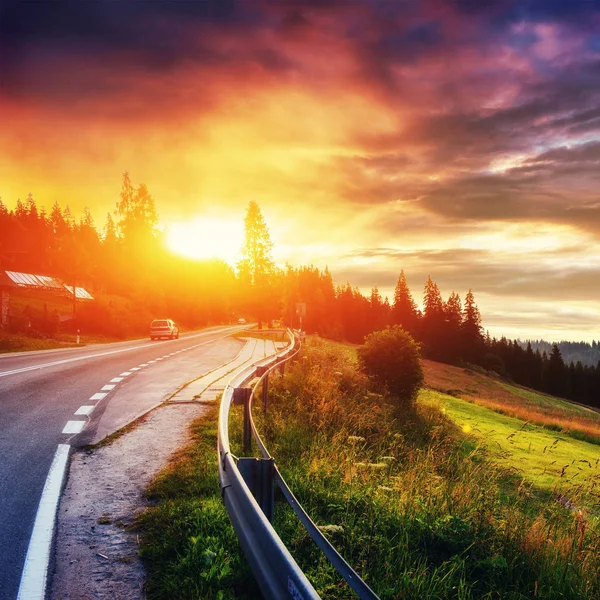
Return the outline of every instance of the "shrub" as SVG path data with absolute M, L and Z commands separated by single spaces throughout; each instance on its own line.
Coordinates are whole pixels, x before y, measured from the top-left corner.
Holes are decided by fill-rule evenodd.
M 401 326 L 396 325 L 370 334 L 365 338 L 365 344 L 357 350 L 360 368 L 376 385 L 385 387 L 394 398 L 396 408 L 405 409 L 413 406 L 418 391 L 423 381 L 423 375 L 420 359 L 419 345 L 412 338 Z

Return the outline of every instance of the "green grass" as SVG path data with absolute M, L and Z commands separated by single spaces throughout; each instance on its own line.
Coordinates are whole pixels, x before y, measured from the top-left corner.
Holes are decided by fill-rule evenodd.
M 33 338 L 18 334 L 12 334 L 0 333 L 0 353 L 28 351 L 44 350 L 77 346 L 75 336 L 60 336 L 60 339 L 55 339 Z
M 198 598 L 211 600 L 252 599 L 259 597 L 257 587 L 245 561 L 221 499 L 216 458 L 216 407 L 207 416 L 192 425 L 192 440 L 157 478 L 148 490 L 148 497 L 155 505 L 138 518 L 137 527 L 142 531 L 141 556 L 147 571 L 146 592 L 148 600 L 183 600 Z
M 551 482 L 532 483 L 542 465 L 532 460 L 529 441 L 544 454 L 574 459 L 587 449 L 565 437 L 544 452 L 540 445 L 550 435 L 550 446 L 556 436 L 473 404 L 429 391 L 423 392 L 415 410 L 395 420 L 387 398 L 372 392 L 350 358 L 354 349 L 310 339 L 300 359 L 287 369 L 285 378 L 272 377 L 268 414 L 264 417 L 259 404 L 254 411 L 258 426 L 279 467 L 302 505 L 342 554 L 382 599 L 475 600 L 542 598 L 554 600 L 600 598 L 600 528 L 592 504 L 579 503 L 585 496 L 577 491 L 579 475 L 569 482 L 569 495 L 556 496 Z M 143 531 L 143 554 L 149 574 L 148 598 L 238 598 L 258 597 L 246 591 L 251 580 L 218 496 L 214 421 L 194 425 L 194 441 L 155 483 L 149 493 L 157 505 L 140 520 Z M 330 566 L 285 502 L 277 500 L 273 525 L 322 597 L 340 599 L 355 596 Z M 236 407 L 230 425 L 233 454 L 240 453 L 240 410 Z M 495 432 L 504 437 L 506 448 L 495 450 Z
M 499 464 L 523 475 L 528 481 L 545 490 L 561 489 L 565 493 L 575 493 L 579 496 L 591 488 L 600 487 L 600 447 L 596 444 L 574 439 L 568 435 L 552 431 L 496 412 L 466 401 L 431 390 L 422 390 L 420 396 L 422 402 L 438 405 L 462 430 L 477 439 L 486 449 L 491 458 Z
M 568 412 L 572 414 L 582 415 L 587 417 L 592 416 L 600 421 L 599 412 L 588 407 L 574 403 L 564 399 L 559 398 L 533 390 L 520 387 L 503 382 L 499 382 L 503 387 L 511 392 L 527 401 L 527 403 L 544 408 L 553 409 L 557 408 Z
M 502 381 L 498 376 L 490 377 L 468 370 L 430 361 L 423 361 L 425 373 L 425 386 L 429 388 L 470 402 L 501 414 L 532 424 L 541 426 L 550 431 L 567 435 L 572 438 L 600 445 L 600 412 L 586 406 Z

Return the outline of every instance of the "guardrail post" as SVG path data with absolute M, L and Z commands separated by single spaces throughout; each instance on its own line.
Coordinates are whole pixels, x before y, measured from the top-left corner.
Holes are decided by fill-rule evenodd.
M 268 403 L 268 391 L 269 377 L 268 373 L 264 375 L 262 386 L 262 395 L 263 409 L 265 414 L 267 413 Z
M 232 399 L 234 404 L 239 405 L 243 404 L 244 408 L 243 440 L 243 450 L 245 454 L 249 454 L 251 452 L 252 438 L 252 432 L 250 422 L 250 399 L 252 390 L 249 388 L 239 387 L 241 388 L 234 388 L 233 393 L 233 397 Z
M 266 518 L 272 523 L 273 519 L 274 495 L 274 459 L 252 458 L 239 458 L 237 464 L 238 469 L 248 487 L 258 503 Z
M 243 438 L 243 450 L 245 454 L 250 454 L 252 447 L 252 431 L 250 421 L 250 399 L 251 393 L 248 393 L 244 399 L 244 415 Z M 250 389 L 247 390 L 250 392 Z

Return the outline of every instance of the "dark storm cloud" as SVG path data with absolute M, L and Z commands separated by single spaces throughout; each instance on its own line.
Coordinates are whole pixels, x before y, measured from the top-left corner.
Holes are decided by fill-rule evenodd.
M 452 220 L 468 220 L 535 221 L 569 224 L 596 234 L 600 234 L 600 142 L 592 142 L 571 147 L 561 147 L 548 150 L 526 160 L 521 166 L 496 174 L 480 174 L 454 178 L 419 188 L 413 192 L 421 197 L 420 206 L 437 214 Z
M 512 21 L 532 20 L 533 21 L 544 21 L 555 20 L 579 24 L 588 22 L 589 18 L 595 16 L 600 7 L 600 4 L 595 0 L 522 0 L 518 2 L 505 3 L 508 8 L 505 15 L 506 19 Z
M 323 180 L 338 177 L 337 193 L 345 200 L 364 205 L 418 200 L 422 208 L 452 220 L 546 220 L 571 223 L 598 232 L 598 168 L 594 147 L 544 150 L 558 139 L 589 139 L 600 131 L 600 60 L 596 52 L 579 53 L 579 42 L 589 49 L 600 5 L 591 1 L 518 0 L 492 1 L 435 0 L 431 2 L 372 2 L 356 0 L 234 1 L 165 2 L 5 1 L 0 4 L 0 94 L 72 106 L 109 97 L 102 110 L 120 111 L 129 116 L 145 110 L 165 114 L 172 99 L 180 110 L 179 86 L 155 84 L 182 64 L 201 65 L 200 84 L 189 92 L 195 111 L 218 106 L 225 88 L 233 97 L 239 94 L 227 84 L 215 91 L 209 86 L 212 80 L 235 66 L 232 80 L 243 93 L 265 82 L 252 80 L 258 70 L 276 88 L 284 83 L 317 93 L 330 86 L 365 94 L 373 103 L 374 115 L 380 108 L 399 115 L 399 125 L 370 133 L 366 127 L 349 140 L 357 156 L 332 159 Z M 346 71 L 333 83 L 314 74 L 316 66 L 343 57 Z M 490 165 L 498 158 L 522 154 L 530 157 L 518 167 L 490 174 Z M 137 90 L 138 80 L 153 81 L 151 103 Z M 123 90 L 125 98 L 140 97 L 140 102 L 112 102 Z M 429 181 L 429 174 L 442 173 L 441 181 Z M 513 88 L 508 100 L 496 99 Z M 324 39 L 332 43 L 321 56 Z M 541 42 L 550 48 L 535 50 Z
M 157 72 L 169 70 L 185 61 L 194 61 L 219 67 L 244 58 L 217 46 L 207 39 L 207 34 L 218 31 L 234 36 L 237 31 L 245 31 L 266 24 L 265 18 L 251 3 L 222 0 L 191 2 L 99 1 L 93 2 L 65 0 L 59 2 L 6 0 L 0 6 L 0 92 L 23 96 L 32 93 L 38 96 L 61 94 L 65 76 L 56 65 L 62 60 L 71 67 L 70 79 L 80 83 L 80 94 L 86 94 L 86 69 L 98 62 L 121 72 L 133 72 L 140 67 Z M 269 68 L 281 67 L 281 59 L 273 52 L 266 52 L 259 48 L 255 60 Z M 45 68 L 51 69 L 59 82 L 55 86 L 43 73 Z M 137 83 L 122 81 L 122 87 Z

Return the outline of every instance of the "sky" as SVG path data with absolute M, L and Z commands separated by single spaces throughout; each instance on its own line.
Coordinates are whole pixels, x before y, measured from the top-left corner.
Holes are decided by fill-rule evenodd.
M 274 258 L 281 264 L 328 266 L 337 283 L 351 282 L 367 294 L 374 285 L 391 298 L 401 268 L 418 303 L 429 274 L 446 297 L 472 289 L 491 336 L 579 340 L 600 339 L 600 2 L 589 0 L 360 0 L 80 1 L 0 0 L 0 198 L 10 207 L 31 192 L 39 205 L 48 208 L 57 200 L 77 215 L 88 205 L 100 228 L 116 205 L 123 171 L 129 171 L 133 184 L 146 183 L 166 231 L 206 222 L 197 235 L 177 236 L 190 241 L 220 231 L 215 247 L 235 238 L 250 199 L 259 203 L 274 242 Z

